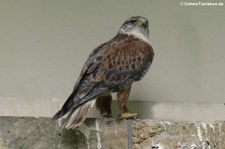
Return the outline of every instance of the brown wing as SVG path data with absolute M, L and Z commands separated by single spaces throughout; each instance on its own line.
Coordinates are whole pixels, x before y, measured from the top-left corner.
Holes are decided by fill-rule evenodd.
M 103 59 L 104 59 L 107 53 L 108 47 L 109 45 L 106 43 L 103 44 L 93 50 L 88 57 L 83 67 L 76 83 L 73 91 L 66 101 L 62 107 L 60 111 L 59 111 L 53 116 L 53 120 L 55 120 L 61 117 L 70 111 L 74 111 L 81 105 L 80 103 L 85 96 L 89 93 L 96 84 L 96 82 L 92 81 L 91 82 L 90 75 L 97 67 L 102 60 Z M 98 92 L 100 92 L 103 90 L 99 89 Z
M 115 41 L 111 44 L 111 48 L 108 52 L 108 54 L 105 58 L 99 65 L 97 69 L 90 75 L 90 77 L 93 81 L 97 80 L 101 80 L 100 83 L 103 86 L 109 88 L 110 91 L 115 92 L 119 90 L 124 86 L 134 81 L 137 81 L 141 79 L 145 74 L 149 68 L 152 62 L 154 54 L 152 48 L 149 44 L 142 41 L 136 38 L 131 37 L 127 37 L 126 40 Z
M 101 61 L 105 56 L 107 52 L 108 48 L 106 47 L 108 47 L 107 43 L 105 43 L 101 45 L 94 49 L 89 55 L 83 67 L 74 87 L 74 90 L 78 89 L 78 85 L 79 85 L 82 79 L 83 77 L 84 79 L 85 73 L 90 73 L 95 70 L 95 69 Z
M 117 91 L 127 84 L 140 79 L 145 74 L 149 67 L 152 61 L 153 57 L 153 51 L 150 45 L 136 38 L 123 35 L 119 35 L 114 38 L 109 42 L 102 45 L 94 50 L 86 62 L 83 68 L 80 76 L 76 84 L 73 92 L 61 109 L 52 119 L 57 119 L 65 114 L 70 111 L 75 111 L 79 107 L 96 97 L 109 92 L 113 92 Z
M 91 61 L 90 59 L 85 63 L 89 65 L 86 70 L 83 74 L 78 85 L 75 90 L 76 90 L 76 95 L 78 98 L 73 99 L 76 105 L 77 106 L 81 105 L 94 98 L 102 94 L 110 92 L 115 92 L 119 90 L 124 86 L 134 81 L 137 81 L 141 79 L 147 71 L 153 59 L 154 54 L 152 48 L 149 44 L 142 41 L 136 38 L 128 36 L 117 36 L 108 43 L 103 45 L 93 57 Z

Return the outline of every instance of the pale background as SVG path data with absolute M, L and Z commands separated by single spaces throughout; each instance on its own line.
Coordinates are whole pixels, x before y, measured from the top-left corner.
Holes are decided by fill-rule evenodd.
M 29 99 L 38 98 L 47 100 L 54 98 L 62 99 L 62 103 L 68 96 L 72 90 L 73 86 L 88 55 L 95 47 L 116 35 L 121 24 L 130 16 L 140 15 L 149 19 L 150 25 L 150 40 L 155 52 L 154 60 L 151 68 L 149 72 L 142 81 L 134 84 L 132 89 L 131 100 L 144 100 L 158 102 L 162 101 L 171 102 L 224 103 L 225 97 L 225 6 L 194 6 L 190 7 L 180 6 L 180 1 L 146 0 L 139 1 L 135 0 L 128 0 L 124 1 L 118 0 L 111 1 L 99 0 L 88 1 L 86 0 L 48 0 L 0 0 L 0 97 L 19 97 Z M 225 4 L 225 0 L 221 0 Z

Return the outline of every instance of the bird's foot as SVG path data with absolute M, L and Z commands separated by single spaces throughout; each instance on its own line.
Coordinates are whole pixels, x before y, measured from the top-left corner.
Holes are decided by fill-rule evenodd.
M 121 120 L 126 119 L 126 120 L 131 119 L 136 119 L 136 118 L 138 114 L 136 113 L 122 113 L 124 114 L 120 114 L 117 118 L 117 120 Z
M 138 114 L 136 113 L 124 113 L 122 114 L 121 115 L 121 119 L 136 119 L 136 118 Z

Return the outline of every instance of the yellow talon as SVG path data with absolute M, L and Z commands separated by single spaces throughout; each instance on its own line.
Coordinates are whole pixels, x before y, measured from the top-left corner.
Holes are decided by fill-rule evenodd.
M 138 114 L 136 113 L 123 113 L 122 115 L 121 113 L 120 119 L 136 119 L 136 118 Z

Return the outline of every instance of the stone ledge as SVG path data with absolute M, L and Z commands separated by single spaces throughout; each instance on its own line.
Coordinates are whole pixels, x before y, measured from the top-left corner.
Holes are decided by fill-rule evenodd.
M 0 117 L 0 148 L 3 149 L 73 149 L 122 149 L 130 148 L 137 149 L 191 149 L 207 148 L 214 149 L 225 149 L 225 122 L 219 122 L 210 123 L 200 122 L 196 123 L 182 122 L 161 122 L 150 120 L 122 121 L 118 123 L 113 119 L 103 120 L 105 119 L 87 119 L 81 127 L 75 130 L 64 130 L 60 131 L 56 123 L 51 122 L 50 118 L 19 117 L 18 117 Z
M 57 123 L 52 122 L 50 118 L 46 118 L 22 117 L 0 117 L 0 149 L 90 149 L 111 148 L 115 149 L 122 148 L 126 148 L 127 144 L 127 128 L 126 121 L 121 121 L 120 123 L 116 123 L 113 119 L 107 121 L 94 119 L 88 119 L 85 121 L 85 125 L 83 125 L 77 129 L 73 130 L 59 130 Z

